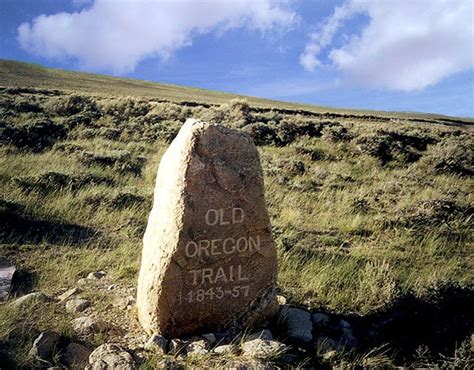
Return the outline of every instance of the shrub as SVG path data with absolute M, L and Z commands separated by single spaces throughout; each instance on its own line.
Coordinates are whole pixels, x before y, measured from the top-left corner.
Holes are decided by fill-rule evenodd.
M 160 121 L 175 121 L 184 122 L 188 118 L 192 116 L 192 113 L 190 108 L 181 105 L 167 102 L 169 103 L 155 103 L 149 112 L 145 117 L 147 123 L 153 124 L 160 123 Z
M 115 99 L 106 103 L 102 104 L 102 109 L 103 113 L 109 115 L 113 117 L 119 121 L 127 121 L 134 117 L 144 116 L 150 111 L 150 107 L 149 103 L 141 101 L 128 97 L 127 98 Z
M 141 175 L 142 168 L 146 162 L 146 158 L 139 156 L 132 156 L 129 151 L 121 150 L 117 150 L 103 154 L 86 151 L 81 153 L 80 158 L 81 162 L 87 165 L 98 165 L 104 167 L 108 167 L 117 170 L 121 173 L 131 173 L 137 176 Z
M 23 101 L 25 100 L 19 100 L 21 101 L 16 101 L 13 108 L 16 112 L 23 113 L 39 113 L 43 112 L 43 108 L 38 104 L 35 102 Z
M 426 150 L 428 144 L 433 142 L 437 139 L 425 136 L 410 135 L 394 131 L 388 131 L 380 130 L 373 134 L 363 135 L 357 138 L 355 142 L 360 152 L 372 156 L 376 158 L 384 165 L 390 162 L 397 162 L 401 164 L 410 163 L 417 161 L 423 155 L 419 152 Z
M 251 109 L 249 103 L 244 99 L 232 99 L 230 102 L 222 104 L 215 112 L 214 119 L 217 123 L 220 123 L 224 125 L 237 128 L 241 128 L 251 123 L 252 121 L 251 113 Z
M 474 176 L 474 141 L 470 138 L 465 137 L 463 138 L 452 138 L 438 144 L 430 149 L 430 150 L 423 159 L 423 162 L 433 169 L 436 174 L 455 174 L 463 176 Z
M 67 131 L 63 125 L 56 124 L 48 119 L 30 120 L 17 128 L 7 124 L 0 125 L 0 143 L 12 145 L 18 148 L 23 149 L 23 148 L 38 152 L 51 148 L 57 141 L 66 137 Z
M 125 192 L 120 192 L 114 196 L 111 197 L 100 194 L 93 195 L 85 199 L 86 203 L 94 208 L 97 208 L 101 206 L 105 206 L 111 210 L 118 210 L 128 208 L 137 205 L 143 205 L 147 200 L 146 198 L 140 195 L 131 192 L 123 191 Z
M 60 97 L 56 99 L 49 102 L 48 107 L 50 111 L 59 115 L 64 116 L 71 116 L 80 113 L 87 113 L 96 118 L 100 113 L 95 100 L 90 97 L 86 96 L 78 95 L 73 94 L 65 97 Z
M 51 171 L 35 176 L 28 176 L 16 177 L 12 179 L 12 182 L 22 190 L 28 193 L 31 192 L 37 192 L 44 195 L 55 192 L 67 190 L 72 191 L 76 191 L 84 187 L 89 186 L 105 185 L 110 186 L 114 184 L 113 180 L 106 177 L 91 174 L 75 175 Z
M 283 122 L 278 126 L 276 130 L 277 130 L 278 139 L 276 143 L 280 146 L 285 146 L 293 142 L 297 136 L 299 132 L 298 133 L 298 128 L 295 124 L 288 122 Z
M 261 123 L 255 123 L 245 126 L 242 131 L 250 135 L 253 139 L 256 145 L 268 145 L 275 144 L 278 140 L 277 134 L 274 129 L 265 124 Z
M 337 123 L 338 124 L 332 124 L 328 126 L 323 127 L 322 132 L 322 139 L 332 142 L 337 142 L 350 141 L 353 137 L 353 135 L 349 133 L 348 129 L 345 127 Z

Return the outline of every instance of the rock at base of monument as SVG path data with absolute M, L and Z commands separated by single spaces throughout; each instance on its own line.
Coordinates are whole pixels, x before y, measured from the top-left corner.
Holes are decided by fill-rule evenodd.
M 140 322 L 148 333 L 160 333 L 166 337 L 177 338 L 199 333 L 226 331 L 237 332 L 275 315 L 278 309 L 276 297 L 277 256 L 264 197 L 263 175 L 258 152 L 251 138 L 238 131 L 194 120 L 187 120 L 161 160 L 156 181 L 155 198 L 145 234 L 141 266 L 138 284 L 137 305 Z

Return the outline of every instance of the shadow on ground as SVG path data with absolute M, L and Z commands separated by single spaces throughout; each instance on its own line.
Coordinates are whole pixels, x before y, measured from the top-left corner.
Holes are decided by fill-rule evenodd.
M 79 246 L 85 245 L 91 240 L 99 235 L 98 231 L 92 228 L 65 222 L 58 220 L 48 220 L 38 219 L 26 213 L 21 205 L 16 203 L 0 200 L 0 238 L 4 244 L 15 244 L 20 243 L 25 244 L 30 243 L 34 244 L 42 242 L 55 245 L 73 244 Z

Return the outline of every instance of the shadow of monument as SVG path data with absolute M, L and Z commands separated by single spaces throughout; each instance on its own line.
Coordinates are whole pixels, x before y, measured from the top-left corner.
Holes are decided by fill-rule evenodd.
M 452 357 L 459 344 L 474 332 L 474 290 L 454 283 L 447 283 L 431 290 L 422 296 L 409 293 L 401 297 L 387 310 L 363 316 L 348 315 L 340 317 L 351 323 L 360 346 L 359 350 L 366 351 L 384 345 L 391 349 L 398 363 L 408 363 L 416 358 L 418 349 L 422 346 L 429 349 L 430 354 L 436 357 L 440 354 Z

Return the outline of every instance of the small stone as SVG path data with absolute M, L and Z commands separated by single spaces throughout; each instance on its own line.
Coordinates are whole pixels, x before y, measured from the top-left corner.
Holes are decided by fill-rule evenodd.
M 277 301 L 279 305 L 285 305 L 287 303 L 287 299 L 283 296 L 279 295 L 277 295 Z
M 351 327 L 351 325 L 346 320 L 342 319 L 339 322 L 339 326 L 342 328 L 350 329 Z
M 190 342 L 186 345 L 184 350 L 187 355 L 194 356 L 204 355 L 208 353 L 209 351 L 209 345 L 207 341 L 203 338 L 195 337 L 197 338 L 192 338 Z
M 151 351 L 156 352 L 161 354 L 165 354 L 167 353 L 168 341 L 165 337 L 162 336 L 157 334 L 153 334 L 150 338 L 145 345 L 145 349 Z
M 77 281 L 77 285 L 81 287 L 84 287 L 90 284 L 91 280 L 86 278 L 82 278 Z
M 85 369 L 92 370 L 132 370 L 136 369 L 135 363 L 132 357 L 126 350 L 119 346 L 115 344 L 103 344 L 97 348 L 90 354 L 89 359 L 89 366 Z
M 297 344 L 307 345 L 311 342 L 313 338 L 312 336 L 313 324 L 311 320 L 311 314 L 307 311 L 302 309 L 285 306 L 282 309 L 280 314 L 286 325 L 288 337 L 289 339 Z
M 224 355 L 230 354 L 235 352 L 235 347 L 236 346 L 228 344 L 230 345 L 222 345 L 218 346 L 213 349 L 213 352 L 217 354 Z
M 8 297 L 10 290 L 13 276 L 16 270 L 15 266 L 8 260 L 4 257 L 0 255 L 0 301 L 5 299 Z
M 320 313 L 314 313 L 311 318 L 312 318 L 312 321 L 315 326 L 322 327 L 328 326 L 330 321 L 330 317 L 326 314 Z
M 287 346 L 282 343 L 276 341 L 270 340 L 259 339 L 255 339 L 250 341 L 244 342 L 241 347 L 242 349 L 242 354 L 247 357 L 254 358 L 266 358 L 271 357 L 282 354 L 287 350 Z
M 29 356 L 31 359 L 35 359 L 49 362 L 51 360 L 52 356 L 58 345 L 60 337 L 56 332 L 50 331 L 45 331 L 40 334 L 35 340 L 29 352 Z
M 44 293 L 40 292 L 33 292 L 35 293 L 30 293 L 19 298 L 10 303 L 10 306 L 14 308 L 22 308 L 26 306 L 30 305 L 35 302 L 45 302 L 49 300 L 49 296 L 48 298 Z
M 97 333 L 106 331 L 106 324 L 100 320 L 92 318 L 88 316 L 82 316 L 71 321 L 71 324 L 74 330 L 79 334 L 85 335 L 93 333 Z
M 342 333 L 340 341 L 342 344 L 348 347 L 355 347 L 359 344 L 353 333 L 353 331 L 352 327 L 350 323 L 343 319 L 339 320 L 339 325 L 341 329 Z
M 169 343 L 169 352 L 174 354 L 178 354 L 182 351 L 183 351 L 187 344 L 187 342 L 183 340 L 179 339 L 172 339 Z
M 82 292 L 82 290 L 76 287 L 68 290 L 62 294 L 58 296 L 58 299 L 60 303 L 63 303 L 70 299 L 74 296 Z
M 86 347 L 80 344 L 76 343 L 70 343 L 67 347 L 66 351 L 64 355 L 64 361 L 67 365 L 73 369 L 84 369 L 88 365 L 88 361 L 91 351 Z
M 266 329 L 265 329 L 258 332 L 251 334 L 248 338 L 248 340 L 259 339 L 269 340 L 273 340 L 274 339 L 272 334 L 270 330 Z
M 136 302 L 134 297 L 130 296 L 129 296 L 125 298 L 123 298 L 119 297 L 114 300 L 113 305 L 115 307 L 117 307 L 123 309 L 127 309 L 128 307 L 132 307 L 135 303 Z
M 87 279 L 92 280 L 98 280 L 103 278 L 106 274 L 106 272 L 104 271 L 100 271 L 96 272 L 92 272 L 88 274 Z
M 214 345 L 217 341 L 215 334 L 211 333 L 209 333 L 207 334 L 200 335 L 211 345 Z
M 91 302 L 88 300 L 76 298 L 77 299 L 72 299 L 66 302 L 66 309 L 70 312 L 71 312 L 75 313 L 84 311 L 86 309 L 91 306 Z

